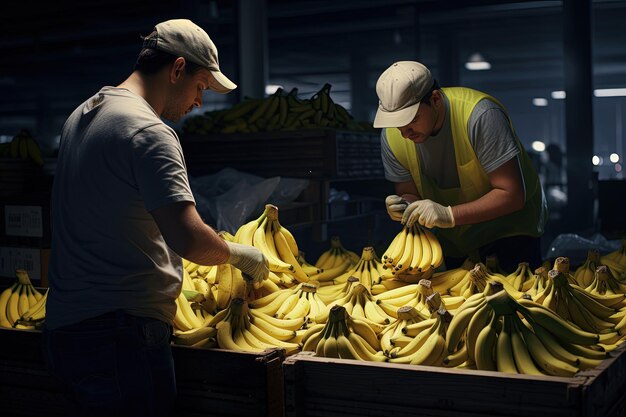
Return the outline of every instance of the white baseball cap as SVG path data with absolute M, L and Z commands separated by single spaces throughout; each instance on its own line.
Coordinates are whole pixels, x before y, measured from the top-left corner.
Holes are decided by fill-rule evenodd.
M 419 62 L 411 61 L 400 61 L 394 63 L 380 75 L 376 85 L 376 90 L 379 100 L 379 105 L 373 124 L 374 128 L 397 127 L 403 127 L 410 123 L 416 115 L 421 99 L 432 89 L 434 81 L 428 68 Z
M 214 89 L 216 92 L 224 94 L 233 90 L 238 87 L 222 73 L 219 68 L 217 48 L 206 32 L 190 20 L 186 19 L 174 19 L 157 24 L 154 29 L 158 35 L 153 39 L 147 39 L 144 43 L 144 47 L 151 47 L 173 55 L 180 56 L 196 64 L 206 68 L 210 71 L 218 83 L 220 87 Z

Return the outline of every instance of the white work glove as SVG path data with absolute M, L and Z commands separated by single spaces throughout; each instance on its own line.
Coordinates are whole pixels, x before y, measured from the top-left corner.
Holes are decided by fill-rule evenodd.
M 401 197 L 397 195 L 390 195 L 385 198 L 386 209 L 391 219 L 395 221 L 401 221 L 402 219 L 403 213 L 407 207 L 407 201 Z
M 430 228 L 434 227 L 445 228 L 451 228 L 455 226 L 455 220 L 453 215 L 451 206 L 444 206 L 432 201 L 428 199 L 415 201 L 409 205 L 404 212 L 402 219 L 402 223 L 408 227 L 410 227 L 417 222 L 421 225 Z
M 242 271 L 244 279 L 258 283 L 268 278 L 269 274 L 269 266 L 268 261 L 261 251 L 252 246 L 225 241 L 230 251 L 230 256 L 226 263 L 228 263 Z

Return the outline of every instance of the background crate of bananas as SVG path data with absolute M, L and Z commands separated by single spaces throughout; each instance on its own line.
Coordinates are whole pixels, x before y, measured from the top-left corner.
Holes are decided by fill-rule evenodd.
M 309 99 L 298 98 L 298 89 L 294 88 L 286 95 L 281 87 L 273 94 L 265 98 L 247 98 L 231 108 L 209 112 L 202 115 L 188 118 L 183 126 L 184 134 L 198 134 L 219 133 L 289 131 L 304 129 L 311 129 L 328 128 L 359 131 L 365 131 L 373 129 L 370 123 L 364 122 L 356 122 L 344 107 L 334 102 L 330 96 L 331 84 L 326 84 Z

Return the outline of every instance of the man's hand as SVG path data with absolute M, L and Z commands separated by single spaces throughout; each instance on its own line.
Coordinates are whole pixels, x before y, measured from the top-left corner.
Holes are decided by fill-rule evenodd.
M 421 225 L 430 228 L 434 227 L 445 228 L 451 228 L 455 226 L 455 220 L 450 206 L 444 206 L 434 202 L 431 200 L 428 199 L 424 200 L 419 200 L 412 203 L 405 209 L 401 222 L 408 227 L 410 227 L 417 222 Z
M 253 282 L 261 282 L 269 277 L 269 266 L 268 261 L 261 251 L 252 246 L 240 244 L 232 242 L 226 242 L 227 245 L 230 251 L 230 256 L 227 262 L 228 263 L 242 271 L 244 278 L 252 278 Z
M 387 211 L 391 219 L 395 221 L 401 221 L 404 212 L 407 207 L 407 202 L 401 197 L 397 195 L 390 195 L 386 197 L 385 202 Z

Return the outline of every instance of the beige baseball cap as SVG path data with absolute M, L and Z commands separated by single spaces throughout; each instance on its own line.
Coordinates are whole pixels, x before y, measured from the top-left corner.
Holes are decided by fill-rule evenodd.
M 175 55 L 183 57 L 192 62 L 208 69 L 212 74 L 220 86 L 214 90 L 219 93 L 224 94 L 233 90 L 238 87 L 222 73 L 219 68 L 217 48 L 206 32 L 190 20 L 186 19 L 174 19 L 159 23 L 154 27 L 157 34 L 156 40 L 149 41 L 143 45 L 150 47 Z
M 376 85 L 376 90 L 379 100 L 379 104 L 373 125 L 375 128 L 402 127 L 410 123 L 416 115 L 421 100 L 430 90 L 433 86 L 434 81 L 428 68 L 419 62 L 411 61 L 400 61 L 393 64 L 380 75 Z

